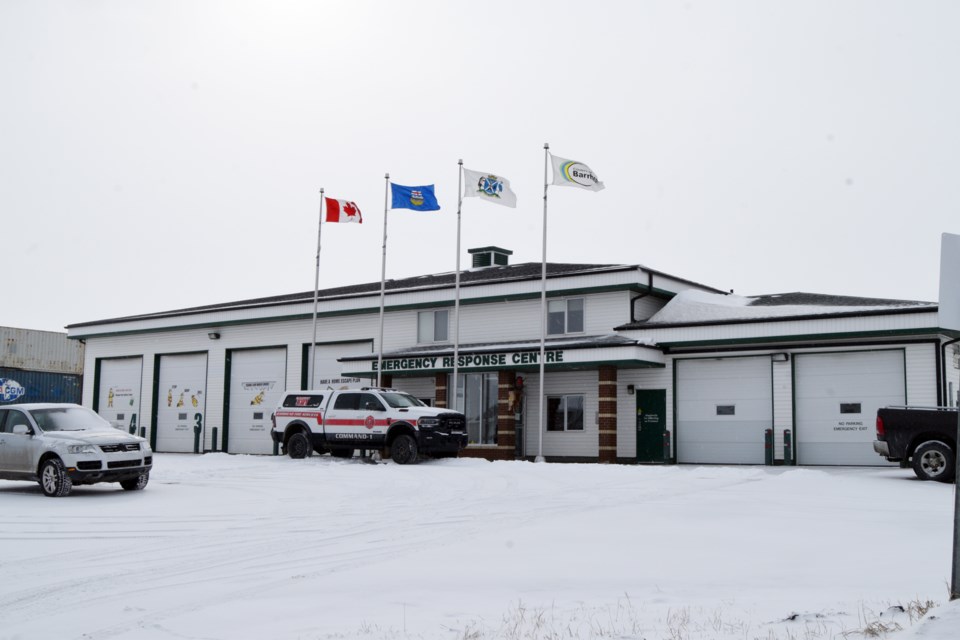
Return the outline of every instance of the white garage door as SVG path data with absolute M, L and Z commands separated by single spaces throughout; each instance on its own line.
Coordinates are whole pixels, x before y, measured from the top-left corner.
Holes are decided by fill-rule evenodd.
M 875 438 L 875 420 L 877 409 L 890 404 L 905 405 L 905 377 L 904 352 L 900 350 L 878 351 L 817 354 L 802 354 L 795 356 L 795 394 L 797 463 L 807 465 L 861 465 L 880 466 L 888 464 L 873 451 L 872 443 Z
M 161 356 L 157 387 L 158 399 L 157 428 L 155 450 L 162 452 L 203 452 L 205 420 L 205 393 L 207 362 L 207 353 L 198 354 L 168 355 Z
M 765 464 L 765 430 L 772 427 L 772 368 L 770 356 L 700 360 L 681 360 L 676 362 L 677 430 L 676 452 L 679 463 Z
M 285 389 L 286 369 L 286 348 L 233 351 L 230 356 L 230 379 L 227 451 L 231 453 L 264 454 L 272 453 L 273 445 L 270 435 L 270 415 L 280 400 Z
M 311 360 L 313 353 L 308 349 L 307 372 L 306 380 L 310 381 L 309 374 L 311 366 L 315 367 L 314 381 L 313 388 L 321 390 L 326 389 L 340 389 L 357 388 L 373 385 L 376 381 L 368 378 L 350 377 L 342 376 L 343 363 L 337 362 L 338 358 L 357 355 L 364 355 L 372 353 L 372 343 L 367 341 L 318 344 L 316 348 L 316 361 L 314 365 Z
M 131 433 L 140 433 L 140 410 L 142 371 L 142 357 L 134 358 L 113 358 L 99 360 L 98 413 L 115 427 Z

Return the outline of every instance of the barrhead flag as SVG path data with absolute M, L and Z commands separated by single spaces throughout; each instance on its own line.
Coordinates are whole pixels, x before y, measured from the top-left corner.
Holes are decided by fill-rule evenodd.
M 434 185 L 412 186 L 407 186 L 391 183 L 392 201 L 391 209 L 410 209 L 424 211 L 434 211 L 441 210 L 435 195 Z
M 331 223 L 347 223 L 351 222 L 362 223 L 362 217 L 359 209 L 355 202 L 335 199 L 325 197 L 326 205 L 326 222 Z
M 516 195 L 511 189 L 509 180 L 491 173 L 472 171 L 464 168 L 464 197 L 477 196 L 486 201 L 514 208 L 516 207 Z
M 599 191 L 604 189 L 604 185 L 587 165 L 579 162 L 558 157 L 551 154 L 551 158 L 553 166 L 553 185 L 564 186 L 573 186 L 593 191 Z

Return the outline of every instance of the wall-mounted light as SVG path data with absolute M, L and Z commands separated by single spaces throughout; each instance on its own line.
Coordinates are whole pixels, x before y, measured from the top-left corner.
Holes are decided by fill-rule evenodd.
M 633 395 L 635 392 L 635 385 L 631 384 L 628 384 L 626 390 L 629 395 Z
M 209 332 L 207 337 L 211 340 L 216 340 L 220 339 L 220 333 L 218 332 Z
M 772 353 L 771 358 L 773 362 L 789 362 L 789 353 Z

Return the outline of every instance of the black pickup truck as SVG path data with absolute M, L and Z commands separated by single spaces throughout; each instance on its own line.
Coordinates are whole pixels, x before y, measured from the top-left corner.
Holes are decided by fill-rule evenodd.
M 877 438 L 874 442 L 874 450 L 891 462 L 899 462 L 902 469 L 911 465 L 919 479 L 949 482 L 955 479 L 958 426 L 958 414 L 956 408 L 938 407 L 886 407 L 878 410 L 876 422 Z

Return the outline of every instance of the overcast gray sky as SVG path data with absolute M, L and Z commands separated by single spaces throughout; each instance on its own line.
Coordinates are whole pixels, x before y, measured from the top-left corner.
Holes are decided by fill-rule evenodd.
M 514 250 L 513 262 L 540 261 L 545 141 L 557 155 L 587 163 L 607 185 L 603 192 L 550 187 L 548 261 L 639 264 L 744 295 L 799 291 L 936 301 L 941 232 L 960 232 L 960 2 L 924 0 L 540 2 L 206 1 L 74 1 L 1 0 L 0 5 L 0 199 L 5 277 L 0 325 L 53 330 L 78 322 L 313 289 L 319 191 L 360 204 L 365 224 L 324 226 L 320 288 L 380 280 L 385 171 L 401 185 L 436 183 L 441 212 L 390 212 L 387 278 L 454 270 L 456 254 L 457 159 L 470 169 L 499 173 L 512 181 L 519 205 L 513 210 L 467 199 L 463 207 L 463 249 L 493 244 Z

